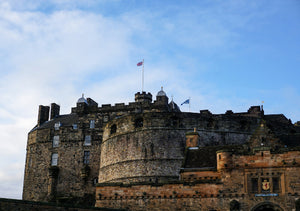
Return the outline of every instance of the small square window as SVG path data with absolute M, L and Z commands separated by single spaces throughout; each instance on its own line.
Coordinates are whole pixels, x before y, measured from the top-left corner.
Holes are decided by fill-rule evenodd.
M 85 136 L 84 145 L 86 146 L 90 146 L 91 144 L 91 135 L 87 135 Z
M 51 157 L 51 166 L 57 166 L 58 162 L 58 154 L 57 153 L 53 153 Z
M 90 120 L 90 128 L 95 128 L 95 120 Z
M 90 151 L 84 151 L 84 155 L 83 162 L 85 164 L 89 164 L 90 160 Z
M 73 124 L 73 129 L 76 130 L 78 129 L 78 125 L 77 124 Z
M 54 136 L 53 139 L 53 147 L 58 147 L 59 145 L 59 136 L 57 135 L 58 136 Z
M 108 122 L 109 117 L 108 116 L 104 116 L 103 118 L 103 122 L 106 122 L 104 123 Z

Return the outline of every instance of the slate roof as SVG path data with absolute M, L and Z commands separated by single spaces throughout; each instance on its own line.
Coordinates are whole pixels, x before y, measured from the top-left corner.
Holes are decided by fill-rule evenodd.
M 220 150 L 225 150 L 223 149 L 235 151 L 241 148 L 241 146 L 233 145 L 227 146 L 229 145 L 225 146 L 208 146 L 204 147 L 192 148 L 187 149 L 184 162 L 183 167 L 185 170 L 189 168 L 194 169 L 200 169 L 198 170 L 210 168 L 216 169 L 217 167 L 217 163 L 216 152 Z
M 56 123 L 60 122 L 61 124 L 61 126 L 66 127 L 70 126 L 70 128 L 73 124 L 78 123 L 78 115 L 76 113 L 72 113 L 70 114 L 64 115 L 60 115 L 51 120 L 45 122 L 39 126 L 36 125 L 30 132 L 31 132 L 37 129 L 53 128 L 55 124 Z

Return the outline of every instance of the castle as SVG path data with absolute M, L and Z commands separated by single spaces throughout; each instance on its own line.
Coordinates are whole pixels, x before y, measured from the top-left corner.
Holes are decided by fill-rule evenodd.
M 255 211 L 262 210 L 300 210 L 300 123 L 293 124 L 283 115 L 265 115 L 262 106 L 252 106 L 247 112 L 237 113 L 229 110 L 224 114 L 213 114 L 208 110 L 202 110 L 198 113 L 182 112 L 175 102 L 169 100 L 162 88 L 153 102 L 151 93 L 139 92 L 135 94 L 135 101 L 127 105 L 123 103 L 99 106 L 93 99 L 81 97 L 69 115 L 61 115 L 59 105 L 52 103 L 50 107 L 39 105 L 38 123 L 28 134 L 26 161 L 23 194 L 23 200 L 42 201 L 58 201 L 64 203 L 73 203 L 86 204 L 98 207 L 117 208 L 136 210 L 247 210 Z

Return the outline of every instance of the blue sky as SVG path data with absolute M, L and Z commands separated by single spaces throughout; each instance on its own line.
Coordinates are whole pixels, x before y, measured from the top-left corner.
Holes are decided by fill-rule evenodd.
M 1 147 L 0 152 L 0 197 L 21 198 L 27 136 L 28 131 L 35 126 L 37 120 L 38 104 L 48 105 L 53 102 L 61 104 L 61 113 L 69 113 L 82 93 L 101 104 L 127 103 L 134 101 L 134 93 L 141 90 L 141 71 L 136 65 L 140 60 L 145 59 L 145 90 L 150 92 L 155 96 L 162 85 L 169 97 L 173 96 L 178 105 L 191 96 L 191 111 L 196 112 L 203 109 L 208 109 L 214 113 L 223 113 L 230 109 L 236 112 L 246 111 L 252 105 L 259 105 L 264 101 L 265 114 L 282 113 L 293 122 L 300 121 L 300 87 L 299 82 L 300 70 L 300 2 L 296 0 L 283 1 L 275 0 L 184 1 L 164 0 L 143 1 L 117 0 L 52 0 L 47 1 L 35 0 L 0 0 L 0 132 Z M 181 109 L 188 112 L 188 105 L 182 105 Z

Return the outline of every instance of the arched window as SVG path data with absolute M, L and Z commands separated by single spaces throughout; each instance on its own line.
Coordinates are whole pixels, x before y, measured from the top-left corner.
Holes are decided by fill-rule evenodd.
M 238 201 L 234 200 L 233 199 L 230 203 L 230 211 L 239 211 L 240 209 L 240 203 Z

